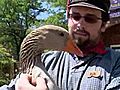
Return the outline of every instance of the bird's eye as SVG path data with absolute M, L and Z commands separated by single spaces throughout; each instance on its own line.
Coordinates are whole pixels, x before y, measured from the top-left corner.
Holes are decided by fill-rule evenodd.
M 61 33 L 58 35 L 63 36 L 64 36 L 64 33 Z

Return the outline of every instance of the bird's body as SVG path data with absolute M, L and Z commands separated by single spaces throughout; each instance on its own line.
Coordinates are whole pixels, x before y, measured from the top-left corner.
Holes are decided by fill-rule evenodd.
M 47 25 L 40 27 L 33 31 L 29 34 L 26 37 L 23 41 L 21 45 L 20 54 L 20 58 L 21 68 L 22 72 L 28 73 L 32 73 L 33 77 L 35 78 L 40 75 L 41 77 L 42 75 L 42 77 L 47 79 L 47 84 L 50 90 L 58 90 L 59 88 L 55 85 L 53 80 L 51 79 L 49 75 L 45 69 L 45 68 L 40 60 L 41 60 L 41 55 L 44 51 L 44 50 L 48 49 L 46 50 L 58 50 L 63 51 L 61 50 L 67 51 L 71 53 L 74 53 L 78 55 L 81 55 L 81 52 L 76 46 L 73 42 L 68 33 L 67 30 L 61 27 L 52 25 Z

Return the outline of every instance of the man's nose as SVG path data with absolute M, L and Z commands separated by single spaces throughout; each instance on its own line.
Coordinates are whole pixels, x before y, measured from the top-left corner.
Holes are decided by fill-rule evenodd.
M 77 26 L 76 30 L 77 28 L 78 32 L 80 30 L 84 30 L 84 26 L 80 23 L 78 23 Z

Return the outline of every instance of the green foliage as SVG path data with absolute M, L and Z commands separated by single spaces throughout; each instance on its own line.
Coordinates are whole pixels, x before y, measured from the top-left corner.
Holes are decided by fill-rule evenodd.
M 66 7 L 67 0 L 44 0 L 52 4 L 53 7 L 58 7 L 59 6 L 65 9 Z
M 1 44 L 3 44 L 5 48 L 9 49 L 10 53 L 13 55 L 16 60 L 18 60 L 19 55 L 19 51 L 20 47 L 22 41 L 26 35 L 28 29 L 34 25 L 38 25 L 39 21 L 39 20 L 36 19 L 36 16 L 39 15 L 40 12 L 43 12 L 47 10 L 41 6 L 42 3 L 37 1 L 37 0 L 34 1 L 30 0 L 1 0 L 0 3 L 0 33 L 1 31 L 0 35 L 1 39 L 2 37 Z
M 5 48 L 3 48 L 3 47 L 0 43 L 0 86 L 4 84 L 7 84 L 11 78 L 14 78 L 12 77 L 11 76 L 11 70 L 9 69 L 13 69 L 10 67 L 15 64 L 13 63 L 17 62 L 13 59 L 12 58 L 11 56 Z
M 51 24 L 61 26 L 66 28 L 66 23 L 64 18 L 66 18 L 62 15 L 65 13 L 61 12 L 59 13 L 58 13 L 48 17 L 44 22 L 46 22 L 43 24 Z M 42 23 L 43 23 L 43 22 L 42 21 Z
M 12 62 L 16 62 L 16 61 L 12 59 L 10 53 L 5 49 L 7 48 L 4 48 L 0 43 L 0 63 L 3 64 L 9 63 L 11 61 Z
M 51 14 L 44 22 L 44 24 L 52 24 L 56 25 L 61 26 L 67 29 L 67 25 L 66 14 L 66 5 L 67 1 L 65 0 L 44 0 L 49 3 L 47 4 L 51 4 L 50 5 L 49 13 Z M 42 21 L 41 23 L 43 23 Z

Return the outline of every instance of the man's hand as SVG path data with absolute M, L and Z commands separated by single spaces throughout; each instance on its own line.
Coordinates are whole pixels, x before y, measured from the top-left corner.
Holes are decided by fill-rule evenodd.
M 21 74 L 20 78 L 18 79 L 15 86 L 15 90 L 48 90 L 46 83 L 44 79 L 45 78 L 39 77 L 36 79 L 36 82 L 32 83 L 32 76 L 27 74 Z

